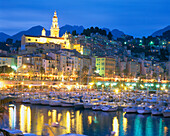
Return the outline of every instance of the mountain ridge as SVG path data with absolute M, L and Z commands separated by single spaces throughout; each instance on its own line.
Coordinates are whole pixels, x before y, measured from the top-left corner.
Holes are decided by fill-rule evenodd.
M 154 32 L 154 34 L 153 32 L 151 36 L 155 37 L 158 36 L 162 36 L 164 32 L 168 31 L 169 29 L 170 31 L 170 25 L 167 26 L 161 29 Z

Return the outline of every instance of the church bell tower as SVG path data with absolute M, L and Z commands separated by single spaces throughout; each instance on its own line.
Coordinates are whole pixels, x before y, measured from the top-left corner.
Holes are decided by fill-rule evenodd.
M 58 19 L 56 12 L 55 10 L 54 15 L 52 21 L 52 25 L 50 30 L 51 32 L 50 36 L 53 37 L 59 37 L 59 32 Z

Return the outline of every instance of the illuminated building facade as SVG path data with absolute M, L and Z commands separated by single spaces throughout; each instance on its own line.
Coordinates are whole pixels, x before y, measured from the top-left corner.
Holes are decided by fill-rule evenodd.
M 110 57 L 97 57 L 96 60 L 96 69 L 99 74 L 100 75 L 104 77 L 108 77 L 113 76 L 113 75 L 115 71 L 115 59 Z
M 56 10 L 54 13 L 54 15 L 52 21 L 52 25 L 50 31 L 50 36 L 46 36 L 46 32 L 44 28 L 43 28 L 41 36 L 35 36 L 27 35 L 23 35 L 21 41 L 21 50 L 25 50 L 25 46 L 35 45 L 36 43 L 41 44 L 52 44 L 50 43 L 61 45 L 61 48 L 64 49 L 73 49 L 73 48 L 70 42 L 69 38 L 69 34 L 67 34 L 67 32 L 61 37 L 59 37 L 59 33 L 58 18 L 56 14 Z
M 7 66 L 12 67 L 16 65 L 15 60 L 15 58 L 6 56 L 0 56 L 0 67 L 3 66 Z

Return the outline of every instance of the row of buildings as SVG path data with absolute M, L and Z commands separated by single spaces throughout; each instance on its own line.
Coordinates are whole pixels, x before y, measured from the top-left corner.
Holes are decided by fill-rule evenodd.
M 73 36 L 67 32 L 61 37 L 59 37 L 59 33 L 58 18 L 55 11 L 52 21 L 51 32 L 50 36 L 47 36 L 45 29 L 42 30 L 42 34 L 39 36 L 23 35 L 21 41 L 21 46 L 19 49 L 18 54 L 13 54 L 13 57 L 1 55 L 0 58 L 0 66 L 6 65 L 12 67 L 20 73 L 27 73 L 38 74 L 42 72 L 48 75 L 52 74 L 53 75 L 77 76 L 81 76 L 84 71 L 90 76 L 115 77 L 131 77 L 135 78 L 143 76 L 145 78 L 157 78 L 168 79 L 169 69 L 169 62 L 158 62 L 145 58 L 141 58 L 133 56 L 129 50 L 119 42 L 115 41 L 110 41 L 107 37 L 97 34 L 93 34 L 89 37 L 83 35 Z

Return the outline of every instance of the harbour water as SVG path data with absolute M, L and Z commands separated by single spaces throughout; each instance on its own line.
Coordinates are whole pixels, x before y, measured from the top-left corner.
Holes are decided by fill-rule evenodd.
M 32 105 L 15 104 L 13 107 L 9 107 L 3 118 L 0 118 L 0 128 L 14 128 L 22 130 L 24 132 L 30 133 L 34 133 L 38 135 L 42 135 L 42 130 L 44 129 L 48 130 L 49 135 L 52 136 L 53 134 L 58 135 L 73 132 L 71 133 L 75 133 L 84 134 L 90 136 L 109 136 L 111 131 L 115 131 L 116 132 L 115 136 L 170 136 L 170 118 L 165 118 L 161 116 L 142 115 L 136 114 L 127 114 L 121 111 L 113 112 L 107 112 L 87 110 L 83 110 L 71 108 L 55 107 L 46 106 Z M 53 128 L 49 129 L 49 126 L 54 122 L 59 122 L 62 127 L 58 128 Z

